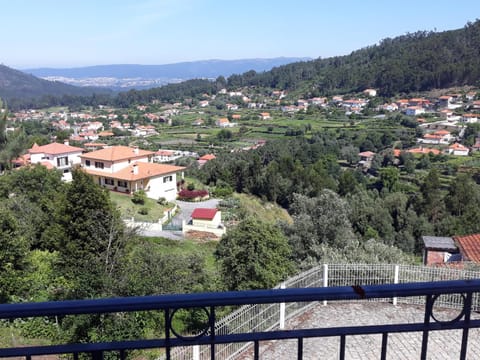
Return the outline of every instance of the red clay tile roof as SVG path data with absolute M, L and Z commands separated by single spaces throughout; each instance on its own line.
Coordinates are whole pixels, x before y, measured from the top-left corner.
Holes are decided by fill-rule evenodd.
M 455 143 L 449 146 L 449 148 L 453 150 L 459 150 L 464 151 L 469 149 L 463 145 L 458 143 Z
M 113 147 L 106 148 L 99 150 L 83 154 L 81 157 L 87 159 L 99 160 L 110 161 L 117 161 L 131 159 L 143 158 L 154 155 L 154 152 L 150 151 L 142 150 L 138 149 L 138 153 L 135 153 L 135 149 L 130 147 L 124 146 L 111 146 Z
M 61 154 L 77 152 L 82 152 L 83 150 L 82 148 L 70 146 L 68 145 L 57 143 L 50 143 L 50 144 L 39 146 L 35 143 L 29 151 L 30 154 L 36 154 L 43 153 L 55 155 L 56 154 Z
M 480 263 L 480 234 L 470 234 L 472 235 L 458 236 L 454 236 L 453 238 L 457 244 L 462 255 L 464 261 L 472 261 Z
M 109 173 L 104 171 L 100 171 L 91 169 L 84 169 L 88 174 L 105 177 L 123 180 L 128 181 L 134 181 L 142 179 L 148 179 L 154 177 L 175 173 L 181 171 L 185 169 L 185 167 L 163 164 L 140 162 L 135 162 L 127 167 L 113 173 Z M 138 167 L 137 168 L 137 172 L 138 173 L 134 174 L 134 166 Z
M 212 220 L 215 216 L 218 210 L 214 208 L 196 208 L 192 213 L 191 217 L 193 219 Z
M 199 160 L 211 160 L 216 158 L 215 155 L 211 154 L 206 154 L 199 158 Z

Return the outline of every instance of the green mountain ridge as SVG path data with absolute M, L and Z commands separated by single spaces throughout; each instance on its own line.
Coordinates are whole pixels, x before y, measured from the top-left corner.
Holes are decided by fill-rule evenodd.
M 466 24 L 464 28 L 436 33 L 423 31 L 383 40 L 378 44 L 355 51 L 348 55 L 289 64 L 275 68 L 267 72 L 255 74 L 250 72 L 242 75 L 234 75 L 228 78 L 228 86 L 258 86 L 289 90 L 303 89 L 313 95 L 355 92 L 372 87 L 378 89 L 382 95 L 391 96 L 398 93 L 407 93 L 434 89 L 468 85 L 478 85 L 480 78 L 480 21 Z
M 87 96 L 97 92 L 110 92 L 109 90 L 93 88 L 82 88 L 65 84 L 60 82 L 55 82 L 44 80 L 11 68 L 4 65 L 0 65 L 0 98 L 8 100 L 16 98 L 26 99 L 31 98 L 35 98 L 48 95 L 53 96 L 73 95 L 78 96 Z

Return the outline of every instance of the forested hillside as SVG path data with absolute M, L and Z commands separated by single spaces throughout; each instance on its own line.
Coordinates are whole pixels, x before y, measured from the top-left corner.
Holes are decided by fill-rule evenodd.
M 437 33 L 422 31 L 393 38 L 384 39 L 379 44 L 355 51 L 348 55 L 291 64 L 275 68 L 268 72 L 257 74 L 248 73 L 229 77 L 228 82 L 229 86 L 258 86 L 292 90 L 297 89 L 304 89 L 313 93 L 326 94 L 337 92 L 355 92 L 370 87 L 378 89 L 382 95 L 390 96 L 401 92 L 405 93 L 464 85 L 477 85 L 480 78 L 480 21 L 468 24 L 461 29 Z
M 57 96 L 68 95 L 85 96 L 93 94 L 95 92 L 110 92 L 107 90 L 89 88 L 81 88 L 58 82 L 47 81 L 0 64 L 0 98 L 8 100 L 16 98 L 26 99 L 37 98 L 44 96 Z

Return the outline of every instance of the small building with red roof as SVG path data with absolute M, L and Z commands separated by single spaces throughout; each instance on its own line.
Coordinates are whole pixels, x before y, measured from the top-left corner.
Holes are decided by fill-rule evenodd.
M 226 229 L 223 225 L 221 221 L 221 211 L 215 208 L 197 208 L 193 210 L 191 216 L 191 220 L 188 224 L 184 223 L 182 227 L 184 234 L 190 231 L 211 233 L 220 238 L 226 231 Z
M 441 265 L 462 264 L 468 262 L 480 264 L 480 233 L 449 237 L 427 236 L 421 236 L 424 243 L 424 265 Z

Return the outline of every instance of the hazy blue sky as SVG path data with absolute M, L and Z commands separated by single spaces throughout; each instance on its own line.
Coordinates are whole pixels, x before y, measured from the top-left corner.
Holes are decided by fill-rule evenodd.
M 374 44 L 383 39 L 421 30 L 441 31 L 459 28 L 480 16 L 480 0 L 351 0 L 335 1 L 313 0 L 66 0 L 0 0 L 1 8 L 0 33 L 2 33 L 0 63 L 16 68 L 41 67 L 70 67 L 103 64 L 161 64 L 193 60 L 259 58 L 289 56 L 318 58 L 347 54 L 356 49 Z

